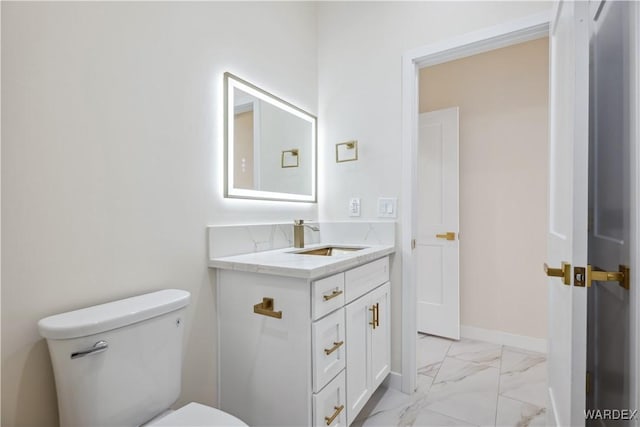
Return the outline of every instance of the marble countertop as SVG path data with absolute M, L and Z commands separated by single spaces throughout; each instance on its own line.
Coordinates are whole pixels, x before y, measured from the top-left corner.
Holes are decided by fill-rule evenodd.
M 288 248 L 230 256 L 214 258 L 209 260 L 208 267 L 223 269 L 309 279 L 314 279 L 349 269 L 396 252 L 394 245 L 385 245 L 339 244 L 333 245 L 324 243 L 309 245 L 304 248 Z M 330 256 L 308 255 L 300 254 L 296 252 L 318 248 L 323 248 L 328 246 L 341 247 L 359 247 L 363 249 L 347 253 Z

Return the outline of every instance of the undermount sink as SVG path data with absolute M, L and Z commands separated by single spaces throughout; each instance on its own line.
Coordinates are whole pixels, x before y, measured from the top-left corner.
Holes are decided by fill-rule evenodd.
M 367 248 L 363 247 L 347 247 L 331 246 L 326 247 L 316 248 L 312 249 L 292 252 L 296 254 L 309 255 L 330 256 L 348 254 L 357 251 L 362 250 Z

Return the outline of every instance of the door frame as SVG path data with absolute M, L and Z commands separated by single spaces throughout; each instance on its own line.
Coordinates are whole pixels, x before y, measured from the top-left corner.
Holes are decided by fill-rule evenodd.
M 402 368 L 401 391 L 410 394 L 415 390 L 417 382 L 416 349 L 417 321 L 416 299 L 417 293 L 415 270 L 416 262 L 412 247 L 417 220 L 417 182 L 418 77 L 419 69 L 427 66 L 434 65 L 516 44 L 548 36 L 551 10 L 540 13 L 420 47 L 405 52 L 402 57 L 402 186 L 403 205 L 401 241 L 403 289 L 402 294 Z
M 630 267 L 631 271 L 630 296 L 630 353 L 631 359 L 637 362 L 630 365 L 631 378 L 638 378 L 640 373 L 640 278 L 638 273 L 640 268 L 640 199 L 638 195 L 640 190 L 640 62 L 638 55 L 634 55 L 631 67 L 632 72 L 635 77 L 631 83 L 631 93 L 635 95 L 631 103 L 631 132 L 632 138 L 630 142 L 631 182 L 630 186 L 632 198 L 630 202 L 631 216 L 630 232 L 632 236 L 631 247 L 631 258 Z M 638 52 L 640 48 L 640 3 L 631 3 L 632 18 L 630 47 L 632 52 Z M 640 380 L 631 385 L 630 396 L 630 406 L 636 405 L 635 409 L 640 410 Z M 635 426 L 640 427 L 640 416 L 635 417 Z

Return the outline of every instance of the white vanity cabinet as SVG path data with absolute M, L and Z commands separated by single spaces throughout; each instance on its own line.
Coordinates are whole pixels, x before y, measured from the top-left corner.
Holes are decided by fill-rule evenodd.
M 219 268 L 217 276 L 219 358 L 219 405 L 221 409 L 238 417 L 249 425 L 276 426 L 348 426 L 389 372 L 390 360 L 389 295 L 389 256 L 384 257 L 323 277 L 300 278 Z

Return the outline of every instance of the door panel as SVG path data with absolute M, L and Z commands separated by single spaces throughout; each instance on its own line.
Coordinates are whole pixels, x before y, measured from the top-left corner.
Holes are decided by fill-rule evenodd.
M 550 33 L 550 93 L 550 148 L 548 260 L 550 266 L 558 268 L 563 261 L 575 266 L 586 266 L 587 256 L 588 190 L 588 124 L 589 80 L 588 3 L 561 1 L 555 4 Z M 548 281 L 549 308 L 548 337 L 548 380 L 550 408 L 547 421 L 547 425 L 584 425 L 586 353 L 586 289 L 565 285 L 559 277 L 550 277 Z
M 372 389 L 376 389 L 382 382 L 390 372 L 390 310 L 389 298 L 390 292 L 390 285 L 388 282 L 371 293 L 371 305 L 376 305 L 377 317 L 376 328 L 371 330 L 371 356 L 372 378 Z
M 617 271 L 620 264 L 629 265 L 630 257 L 629 203 L 630 197 L 629 187 L 630 183 L 629 164 L 630 153 L 629 76 L 630 53 L 628 49 L 630 6 L 628 2 L 594 2 L 591 15 L 592 21 L 591 51 L 592 57 L 591 79 L 590 198 L 591 224 L 589 238 L 589 264 L 610 271 Z M 591 409 L 629 408 L 630 367 L 629 352 L 629 291 L 618 286 L 617 282 L 596 282 L 588 291 L 588 369 L 591 374 L 591 386 L 587 398 L 587 407 Z
M 369 323 L 372 319 L 368 295 L 356 300 L 347 305 L 345 310 L 346 316 L 346 340 L 348 344 L 346 350 L 347 394 L 347 425 L 351 424 L 357 415 L 364 406 L 371 392 L 371 364 L 369 348 L 371 335 L 369 331 L 370 327 Z
M 418 170 L 418 221 L 415 253 L 417 261 L 417 328 L 419 332 L 459 339 L 459 247 L 458 242 L 459 222 L 458 117 L 458 107 L 420 114 L 419 119 Z M 449 232 L 453 234 L 453 239 L 449 240 L 444 235 Z

